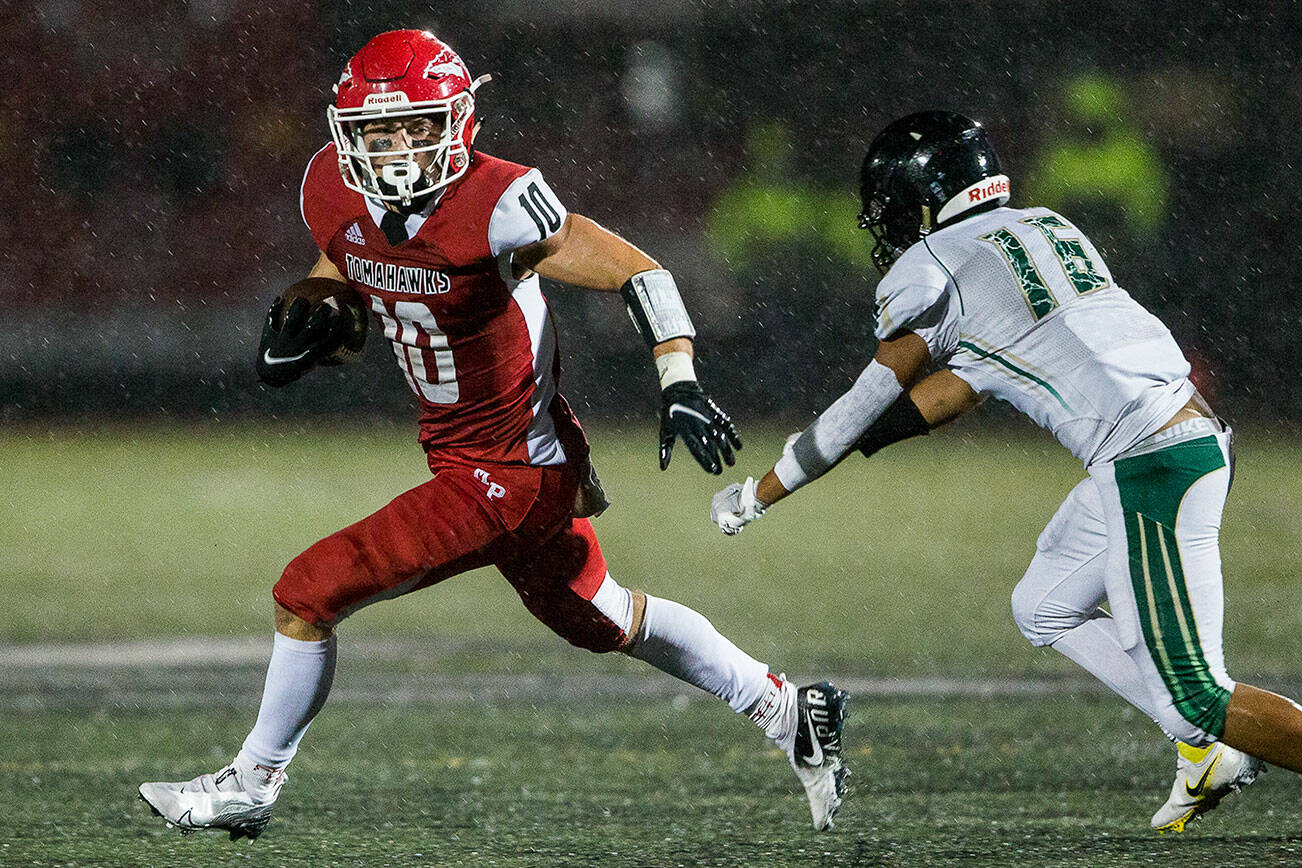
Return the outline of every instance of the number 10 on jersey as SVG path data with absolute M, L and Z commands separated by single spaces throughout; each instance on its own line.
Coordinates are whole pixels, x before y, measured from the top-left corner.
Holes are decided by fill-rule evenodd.
M 385 336 L 390 342 L 399 363 L 412 389 L 429 402 L 439 404 L 452 404 L 458 402 L 460 396 L 453 353 L 447 335 L 439 327 L 432 310 L 424 302 L 402 301 L 387 304 L 379 297 L 371 296 L 371 307 L 383 323 Z

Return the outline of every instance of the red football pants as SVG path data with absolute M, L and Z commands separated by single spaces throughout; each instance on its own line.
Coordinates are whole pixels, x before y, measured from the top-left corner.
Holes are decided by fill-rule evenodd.
M 444 464 L 432 467 L 433 479 L 404 493 L 373 514 L 313 545 L 291 562 L 272 591 L 277 604 L 312 624 L 333 624 L 365 605 L 424 588 L 466 571 L 491 564 L 512 584 L 529 612 L 573 645 L 600 652 L 615 650 L 626 640 L 625 632 L 591 603 L 608 570 L 589 520 L 570 517 L 577 483 L 569 466 L 520 467 Z

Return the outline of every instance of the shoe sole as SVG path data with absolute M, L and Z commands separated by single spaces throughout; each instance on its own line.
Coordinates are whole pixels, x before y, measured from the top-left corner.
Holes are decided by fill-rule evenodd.
M 269 815 L 253 825 L 245 825 L 229 827 L 216 825 L 202 826 L 185 824 L 172 821 L 166 817 L 142 794 L 138 794 L 138 799 L 148 806 L 153 816 L 163 819 L 167 827 L 177 829 L 182 836 L 188 836 L 200 831 L 227 831 L 232 842 L 246 837 L 251 841 L 257 839 L 270 821 Z

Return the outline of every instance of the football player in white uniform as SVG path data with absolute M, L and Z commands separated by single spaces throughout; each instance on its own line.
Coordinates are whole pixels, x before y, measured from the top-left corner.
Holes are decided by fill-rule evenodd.
M 1232 473 L 1231 434 L 1188 381 L 1190 366 L 1165 326 L 1117 285 L 1098 251 L 1077 227 L 1047 208 L 1006 208 L 1011 186 L 981 125 L 953 112 L 929 111 L 896 120 L 873 141 L 862 168 L 860 223 L 875 237 L 874 261 L 884 275 L 877 288 L 877 353 L 854 385 L 790 443 L 773 468 L 760 479 L 729 486 L 715 496 L 710 516 L 726 534 L 735 534 L 778 501 L 826 472 L 856 448 L 868 455 L 890 442 L 925 433 L 993 395 L 1012 404 L 1047 429 L 1084 463 L 1089 476 L 1076 486 L 1040 536 L 1032 562 L 1011 596 L 1014 619 L 1033 645 L 1054 647 L 1153 719 L 1177 745 L 1177 776 L 1170 797 L 1151 820 L 1154 829 L 1175 831 L 1257 776 L 1263 760 L 1302 772 L 1302 708 L 1287 698 L 1230 679 L 1222 651 L 1223 594 L 1218 535 Z

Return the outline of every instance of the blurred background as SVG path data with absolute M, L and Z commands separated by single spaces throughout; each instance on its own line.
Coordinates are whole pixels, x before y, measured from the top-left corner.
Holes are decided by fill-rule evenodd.
M 362 364 L 321 370 L 280 391 L 258 385 L 252 363 L 265 306 L 318 256 L 298 211 L 304 166 L 328 138 L 324 112 L 344 62 L 378 31 L 429 27 L 493 82 L 478 92 L 481 150 L 539 168 L 568 207 L 621 232 L 675 272 L 700 334 L 698 371 L 747 439 L 737 467 L 721 479 L 702 474 L 681 448 L 667 474 L 657 470 L 655 372 L 617 297 L 549 286 L 566 370 L 561 386 L 588 426 L 612 507 L 595 525 L 616 579 L 695 607 L 749 652 L 798 678 L 833 676 L 857 694 L 848 742 L 860 788 L 838 838 L 800 838 L 804 807 L 780 756 L 754 763 L 755 733 L 703 695 L 622 656 L 577 653 L 531 618 L 492 569 L 358 613 L 343 626 L 336 690 L 295 766 L 298 783 L 261 864 L 397 864 L 485 864 L 478 851 L 514 865 L 1036 864 L 1153 864 L 1159 852 L 1136 836 L 1170 786 L 1171 749 L 1156 729 L 1053 650 L 1029 648 L 1010 618 L 1009 597 L 1045 524 L 1083 471 L 1067 452 L 999 406 L 866 461 L 853 459 L 735 540 L 705 521 L 710 497 L 723 483 L 768 469 L 785 436 L 842 392 L 874 352 L 870 242 L 856 227 L 858 166 L 870 138 L 891 119 L 926 107 L 959 110 L 986 123 L 1013 183 L 1013 204 L 1059 208 L 1094 238 L 1122 286 L 1171 325 L 1203 389 L 1240 435 L 1240 459 L 1225 526 L 1226 656 L 1234 677 L 1301 696 L 1302 615 L 1297 586 L 1302 397 L 1293 369 L 1302 304 L 1294 283 L 1302 202 L 1302 4 L 1151 2 L 760 2 L 756 0 L 480 0 L 457 3 L 195 0 L 6 0 L 0 3 L 0 715 L 0 864 L 256 864 L 215 838 L 175 842 L 134 803 L 134 781 L 184 777 L 225 763 L 252 721 L 270 644 L 271 584 L 297 552 L 427 478 L 408 387 L 374 332 Z M 1259 865 L 1296 859 L 1301 779 L 1276 773 L 1176 853 L 1188 864 Z
M 256 383 L 251 360 L 265 303 L 308 269 L 317 254 L 298 214 L 298 188 L 307 159 L 328 139 L 324 110 L 341 67 L 372 34 L 396 27 L 429 27 L 461 53 L 473 74 L 493 73 L 479 101 L 481 150 L 539 167 L 568 206 L 621 232 L 676 272 L 699 328 L 704 376 L 725 407 L 743 419 L 780 412 L 802 420 L 841 391 L 873 351 L 869 243 L 856 227 L 858 164 L 871 135 L 896 116 L 930 106 L 960 110 L 986 123 L 1013 179 L 1014 203 L 1062 209 L 1100 244 L 1121 284 L 1169 323 L 1195 365 L 1197 379 L 1230 419 L 1296 420 L 1302 412 L 1290 365 L 1302 306 L 1292 284 L 1302 186 L 1302 76 L 1296 64 L 1300 15 L 1296 4 L 1261 2 L 1232 13 L 1215 4 L 972 2 L 927 5 L 890 2 L 505 1 L 424 5 L 392 1 L 280 4 L 225 0 L 16 0 L 0 8 L 5 86 L 0 92 L 0 204 L 9 218 L 0 222 L 0 417 L 9 421 L 111 414 L 132 419 L 279 417 L 317 411 L 409 422 L 409 395 L 380 341 L 371 340 L 366 368 L 319 372 L 335 386 L 267 391 Z M 652 369 L 617 300 L 552 286 L 566 367 L 565 390 L 586 419 L 645 419 L 656 401 Z
M 0 204 L 0 412 L 6 485 L 0 499 L 1 640 L 75 639 L 82 634 L 78 602 L 89 591 L 100 603 L 95 624 L 108 637 L 265 633 L 268 586 L 296 552 L 426 478 L 409 390 L 376 334 L 361 364 L 321 370 L 280 391 L 260 386 L 251 364 L 267 302 L 306 271 L 318 255 L 298 211 L 303 167 L 328 138 L 324 112 L 343 63 L 377 31 L 429 27 L 493 80 L 479 95 L 482 150 L 539 167 L 567 206 L 621 232 L 676 272 L 698 327 L 701 375 L 749 440 L 737 475 L 767 469 L 785 434 L 840 395 L 874 351 L 870 241 L 857 227 L 857 168 L 870 138 L 894 117 L 932 106 L 959 110 L 986 122 L 1013 180 L 1014 204 L 1054 206 L 1079 223 L 1105 252 L 1120 283 L 1173 327 L 1204 391 L 1245 437 L 1236 496 L 1246 510 L 1227 524 L 1227 560 L 1251 590 L 1231 599 L 1255 666 L 1287 668 L 1274 642 L 1302 623 L 1283 565 L 1301 558 L 1289 492 L 1302 483 L 1292 432 L 1302 410 L 1292 365 L 1302 304 L 1293 283 L 1302 195 L 1302 82 L 1295 48 L 1302 17 L 1295 3 L 1262 3 L 1237 13 L 1174 2 L 992 3 L 819 3 L 488 0 L 423 6 L 394 0 L 269 5 L 241 0 L 20 0 L 0 7 L 5 87 L 0 89 Z M 616 504 L 598 526 L 621 579 L 695 602 L 778 651 L 848 669 L 950 672 L 980 658 L 992 670 L 1033 665 L 1007 615 L 1007 597 L 1044 523 L 1081 472 L 1069 455 L 998 407 L 874 463 L 852 462 L 761 532 L 725 551 L 703 512 L 717 484 L 680 455 L 668 475 L 655 471 L 656 375 L 618 297 L 551 285 L 570 399 L 592 431 L 596 457 Z M 360 615 L 356 628 L 409 635 L 400 625 L 435 625 L 435 636 L 479 635 L 460 610 L 497 599 L 505 613 L 494 638 L 553 648 L 495 575 Z M 797 564 L 818 572 L 821 602 L 792 613 L 782 592 Z M 920 648 L 908 626 L 962 619 L 967 644 Z M 999 507 L 965 510 L 954 497 L 983 489 Z M 744 577 L 721 571 L 723 553 L 760 562 Z M 834 638 L 818 627 L 829 607 L 845 622 Z M 954 588 L 964 587 L 973 604 L 955 613 Z M 865 637 L 886 616 L 895 629 Z

